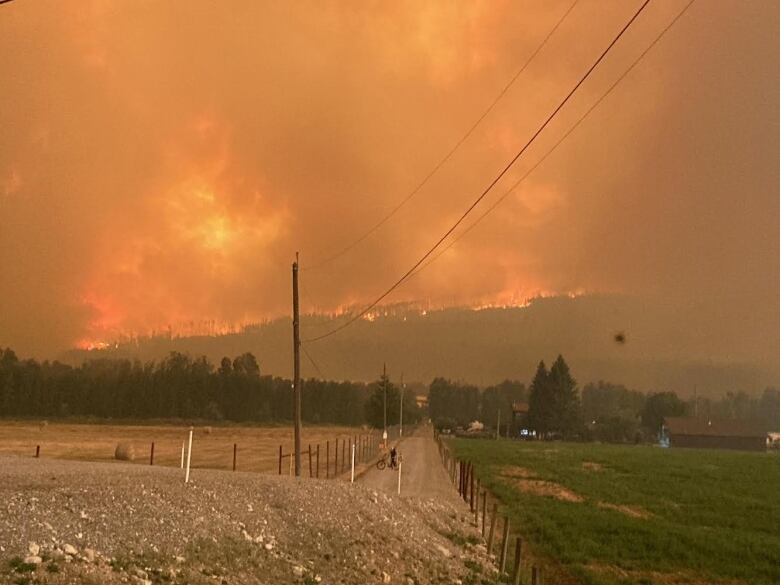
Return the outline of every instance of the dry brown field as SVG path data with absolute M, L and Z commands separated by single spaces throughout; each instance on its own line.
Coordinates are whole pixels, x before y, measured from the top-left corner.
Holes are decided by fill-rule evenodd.
M 38 444 L 41 458 L 50 458 L 93 461 L 113 461 L 117 443 L 130 443 L 135 451 L 134 463 L 149 465 L 151 445 L 154 441 L 154 465 L 180 466 L 182 446 L 188 439 L 189 426 L 169 424 L 146 425 L 45 423 L 30 421 L 0 421 L 0 453 L 34 457 Z M 280 444 L 285 454 L 292 452 L 293 437 L 292 426 L 209 426 L 202 424 L 193 427 L 192 468 L 232 469 L 234 443 L 237 447 L 237 470 L 278 474 L 278 458 Z M 324 475 L 326 442 L 330 442 L 330 460 L 332 469 L 336 440 L 342 441 L 351 437 L 368 435 L 370 431 L 361 428 L 334 426 L 304 426 L 302 438 L 303 451 L 311 444 L 314 453 L 320 444 L 320 473 Z M 308 456 L 304 454 L 302 460 L 304 473 L 308 473 Z M 288 471 L 290 457 L 283 459 L 284 472 Z

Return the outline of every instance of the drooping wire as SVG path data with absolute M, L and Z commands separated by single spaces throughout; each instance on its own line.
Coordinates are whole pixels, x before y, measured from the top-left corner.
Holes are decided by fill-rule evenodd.
M 483 112 L 479 116 L 468 129 L 455 143 L 450 149 L 409 193 L 385 215 L 355 240 L 334 254 L 311 266 L 304 266 L 300 269 L 312 271 L 319 269 L 329 264 L 352 250 L 364 241 L 387 222 L 419 192 L 429 181 L 450 159 L 459 149 L 462 145 L 474 132 L 484 119 L 488 116 L 498 103 L 527 68 L 575 7 L 579 0 L 574 0 L 568 8 L 533 52 Z
M 342 330 L 360 319 L 405 281 L 453 232 L 504 176 L 560 111 L 606 56 L 618 41 L 649 4 L 650 0 L 644 0 L 642 4 L 576 84 L 525 144 L 464 212 L 460 217 L 411 268 L 375 300 L 362 310 L 344 323 L 323 334 L 303 341 L 307 342 L 315 342 L 326 338 Z
M 325 380 L 325 377 L 322 371 L 316 362 L 310 354 L 305 345 L 302 344 L 301 347 L 308 359 L 314 367 L 317 372 L 320 376 L 321 379 Z
M 469 226 L 451 240 L 446 246 L 441 249 L 415 272 L 409 278 L 415 277 L 436 261 L 472 230 L 489 214 L 497 207 L 547 159 L 580 125 L 645 57 L 688 10 L 695 0 L 690 0 L 683 8 L 619 77 L 615 81 L 545 154 L 531 167 L 498 199 L 487 209 Z

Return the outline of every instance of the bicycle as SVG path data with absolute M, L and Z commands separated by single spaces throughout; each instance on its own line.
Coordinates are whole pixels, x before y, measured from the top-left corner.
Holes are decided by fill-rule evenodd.
M 376 466 L 378 470 L 383 470 L 388 467 L 388 454 L 383 454 L 382 458 L 377 461 Z M 393 465 L 392 460 L 389 464 L 390 469 L 398 469 L 398 464 L 400 460 L 400 456 L 398 460 Z

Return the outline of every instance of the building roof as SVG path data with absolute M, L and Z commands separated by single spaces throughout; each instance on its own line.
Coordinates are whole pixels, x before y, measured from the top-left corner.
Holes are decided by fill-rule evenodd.
M 512 403 L 512 413 L 526 413 L 529 411 L 529 407 L 528 403 L 524 402 L 516 402 Z
M 766 425 L 759 421 L 697 418 L 681 417 L 667 417 L 665 425 L 671 435 L 717 436 L 722 437 L 766 437 L 768 433 Z

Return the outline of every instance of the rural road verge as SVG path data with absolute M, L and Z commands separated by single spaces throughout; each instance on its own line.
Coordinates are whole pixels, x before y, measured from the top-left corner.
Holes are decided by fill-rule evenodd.
M 464 503 L 458 496 L 441 462 L 437 445 L 433 437 L 432 426 L 423 426 L 410 436 L 404 438 L 398 447 L 399 454 L 402 459 L 401 486 L 401 495 L 419 498 L 435 498 L 439 501 L 444 501 L 465 513 L 467 509 Z M 374 467 L 367 471 L 360 481 L 364 486 L 390 493 L 397 493 L 398 470 L 379 470 Z
M 74 462 L 0 456 L 0 583 L 34 582 L 44 584 L 85 583 L 171 583 L 214 584 L 339 583 L 347 585 L 399 583 L 405 585 L 463 581 L 493 571 L 465 513 L 447 501 L 400 498 L 363 485 L 236 472 L 197 470 L 186 486 L 179 469 L 133 465 Z

